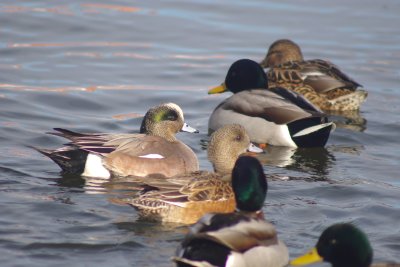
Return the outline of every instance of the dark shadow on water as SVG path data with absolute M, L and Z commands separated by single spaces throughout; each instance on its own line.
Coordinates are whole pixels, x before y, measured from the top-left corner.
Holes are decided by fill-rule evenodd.
M 80 176 L 81 175 L 71 174 L 61 174 L 60 173 L 61 177 L 57 179 L 56 180 L 57 185 L 61 187 L 76 188 L 84 188 L 85 184 L 85 179 Z

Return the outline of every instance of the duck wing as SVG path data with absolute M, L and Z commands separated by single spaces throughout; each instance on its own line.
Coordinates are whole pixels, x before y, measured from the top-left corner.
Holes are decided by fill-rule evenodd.
M 301 73 L 304 78 L 304 84 L 310 85 L 312 87 L 319 93 L 325 93 L 329 91 L 334 89 L 341 88 L 353 89 L 353 92 L 357 88 L 362 86 L 339 69 L 339 67 L 332 63 L 328 61 L 317 59 L 305 61 L 301 64 Z
M 220 104 L 221 108 L 251 117 L 260 117 L 276 124 L 287 124 L 294 121 L 310 117 L 320 117 L 325 115 L 307 101 L 307 100 L 297 93 L 281 88 L 276 88 L 272 90 L 258 89 L 243 91 L 233 95 Z
M 229 248 L 234 251 L 243 252 L 255 246 L 264 246 L 277 243 L 277 234 L 273 225 L 261 218 L 254 218 L 238 213 L 229 213 L 227 214 L 209 214 L 202 217 L 191 229 L 189 236 L 192 239 L 196 238 L 212 240 Z
M 355 91 L 359 87 L 363 86 L 357 82 L 340 70 L 338 66 L 328 61 L 317 59 L 312 60 L 302 61 L 290 61 L 271 68 L 267 73 L 269 81 L 277 85 L 298 84 L 309 85 L 314 89 L 316 93 L 326 93 L 332 90 L 340 88 L 344 88 Z
M 127 203 L 137 208 L 141 208 L 163 206 L 167 204 L 184 207 L 188 202 L 215 201 L 222 199 L 226 199 L 233 198 L 233 192 L 229 183 L 221 180 L 221 176 L 219 174 L 202 171 L 198 171 L 186 175 L 182 175 L 168 179 L 150 180 L 144 183 L 147 189 L 141 192 L 141 194 L 136 198 L 128 200 Z M 189 179 L 189 177 L 194 177 L 196 178 Z

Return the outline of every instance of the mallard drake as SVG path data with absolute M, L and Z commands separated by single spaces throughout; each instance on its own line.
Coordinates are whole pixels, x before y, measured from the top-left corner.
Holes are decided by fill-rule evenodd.
M 282 39 L 276 41 L 271 45 L 265 58 L 260 64 L 265 68 L 269 68 L 267 74 L 270 87 L 281 86 L 292 90 L 303 95 L 315 105 L 323 110 L 330 111 L 341 111 L 356 110 L 360 108 L 360 104 L 367 98 L 367 91 L 360 89 L 361 85 L 349 77 L 344 73 L 335 65 L 330 62 L 321 59 L 309 60 L 304 60 L 300 47 L 291 40 Z
M 249 59 L 242 59 L 233 63 L 227 74 L 223 84 L 210 90 L 208 94 L 219 93 L 229 90 L 235 94 L 228 98 L 218 105 L 210 116 L 208 126 L 211 131 L 215 130 L 226 124 L 237 123 L 244 126 L 250 137 L 251 141 L 261 144 L 265 143 L 278 146 L 299 147 L 321 147 L 325 145 L 329 137 L 330 133 L 335 127 L 334 123 L 329 122 L 326 115 L 299 94 L 279 87 L 267 89 L 267 78 L 265 73 L 259 64 Z
M 331 226 L 324 230 L 319 239 L 316 245 L 317 246 L 307 253 L 291 261 L 290 264 L 294 266 L 301 266 L 323 261 L 329 262 L 334 267 L 367 267 L 371 266 L 378 267 L 400 267 L 400 264 L 396 263 L 383 263 L 371 264 L 373 257 L 373 251 L 367 236 L 364 232 L 352 224 L 348 223 L 338 223 Z
M 175 135 L 178 131 L 199 132 L 184 122 L 183 112 L 179 106 L 173 103 L 166 103 L 150 108 L 144 117 L 140 129 L 140 134 L 114 134 L 92 133 L 78 133 L 56 127 L 51 134 L 63 137 L 72 141 L 65 146 L 55 150 L 36 149 L 41 153 L 50 158 L 61 167 L 64 173 L 71 173 L 82 174 L 83 176 L 109 178 L 111 174 L 119 176 L 146 176 L 150 174 L 159 174 L 169 177 L 179 174 L 191 172 L 198 170 L 199 166 L 196 155 L 187 145 L 176 139 Z
M 138 197 L 131 199 L 123 199 L 118 202 L 129 204 L 138 210 L 141 217 L 152 221 L 157 221 L 190 224 L 195 222 L 207 212 L 231 212 L 235 209 L 235 204 L 232 190 L 230 182 L 232 169 L 237 158 L 247 150 L 254 152 L 262 152 L 262 150 L 251 144 L 248 136 L 244 128 L 239 125 L 226 125 L 214 133 L 211 137 L 208 148 L 208 157 L 213 165 L 215 172 L 201 171 L 162 180 L 152 179 L 146 182 L 145 189 Z
M 262 209 L 265 199 L 267 191 L 267 181 L 260 162 L 256 158 L 245 156 L 238 158 L 232 173 L 232 186 L 236 202 L 236 211 L 232 213 L 215 213 L 207 214 L 191 227 L 190 231 L 181 244 L 177 251 L 177 256 L 172 258 L 179 267 L 188 266 L 247 266 L 258 267 L 256 266 L 281 267 L 286 266 L 289 261 L 289 255 L 288 250 L 284 243 L 278 239 L 277 233 L 274 226 L 265 220 L 262 214 Z

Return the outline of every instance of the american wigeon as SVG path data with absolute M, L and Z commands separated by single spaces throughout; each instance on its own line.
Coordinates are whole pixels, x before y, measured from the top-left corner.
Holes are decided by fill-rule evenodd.
M 223 84 L 210 90 L 209 94 L 224 92 L 228 90 L 235 93 L 217 106 L 210 116 L 208 126 L 212 132 L 226 124 L 237 123 L 244 126 L 250 137 L 251 141 L 262 144 L 265 143 L 278 146 L 299 147 L 321 147 L 325 145 L 329 137 L 330 133 L 335 127 L 334 123 L 328 121 L 327 115 L 323 113 L 316 107 L 300 95 L 292 91 L 279 87 L 267 89 L 268 80 L 265 73 L 259 64 L 249 59 L 235 61 L 229 69 Z
M 290 264 L 294 266 L 301 266 L 323 261 L 329 262 L 334 267 L 367 267 L 371 266 L 378 267 L 400 267 L 400 263 L 379 263 L 371 264 L 373 257 L 373 250 L 365 233 L 354 225 L 349 223 L 338 223 L 331 226 L 324 230 L 320 236 L 316 246 L 307 253 L 291 261 Z
M 119 202 L 131 205 L 138 210 L 141 217 L 148 220 L 190 224 L 195 222 L 206 213 L 211 212 L 231 212 L 236 208 L 230 181 L 232 169 L 237 158 L 247 150 L 255 152 L 262 152 L 262 150 L 251 144 L 248 136 L 244 128 L 239 125 L 226 125 L 214 133 L 211 137 L 208 148 L 208 157 L 213 165 L 215 172 L 201 171 L 157 181 L 153 179 L 146 183 L 146 189 L 142 194 L 135 198 L 129 198 L 120 200 Z
M 238 158 L 232 174 L 232 185 L 236 201 L 236 211 L 233 213 L 214 213 L 208 214 L 201 218 L 196 224 L 191 227 L 189 232 L 178 249 L 176 255 L 173 259 L 179 267 L 188 266 L 250 266 L 255 267 L 259 266 L 278 267 L 282 267 L 287 265 L 289 261 L 289 255 L 288 250 L 284 243 L 278 239 L 277 233 L 275 227 L 264 219 L 262 212 L 262 208 L 264 203 L 267 191 L 267 181 L 260 162 L 256 158 L 245 156 Z
M 282 39 L 276 41 L 271 45 L 265 58 L 260 64 L 265 68 L 270 68 L 267 72 L 269 87 L 281 86 L 297 92 L 303 95 L 314 104 L 323 110 L 341 111 L 356 110 L 360 108 L 360 104 L 367 98 L 367 91 L 360 89 L 361 85 L 342 72 L 337 66 L 328 61 L 319 59 L 311 60 L 304 60 L 300 47 L 295 42 L 286 39 Z
M 84 176 L 108 178 L 112 175 L 121 176 L 146 176 L 150 174 L 159 174 L 168 177 L 198 170 L 199 166 L 196 155 L 187 145 L 176 139 L 175 134 L 180 131 L 199 132 L 185 123 L 182 110 L 179 106 L 173 103 L 166 103 L 153 107 L 148 110 L 143 119 L 140 129 L 140 134 L 114 134 L 92 133 L 78 133 L 63 129 L 55 128 L 56 132 L 49 133 L 69 139 L 71 142 L 65 146 L 55 150 L 37 149 L 41 153 L 47 156 L 60 166 L 64 173 L 76 173 Z

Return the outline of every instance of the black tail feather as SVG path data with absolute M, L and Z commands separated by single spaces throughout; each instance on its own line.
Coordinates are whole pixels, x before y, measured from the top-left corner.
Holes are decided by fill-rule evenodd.
M 79 137 L 83 137 L 87 135 L 85 134 L 84 134 L 76 132 L 71 131 L 66 129 L 60 128 L 52 128 L 57 132 L 47 132 L 47 134 L 49 134 L 62 137 L 71 140 L 73 140 Z
M 306 135 L 297 137 L 292 136 L 299 131 L 312 126 L 317 125 L 328 122 L 328 119 L 325 117 L 310 117 L 304 119 L 295 121 L 288 124 L 288 128 L 293 141 L 295 142 L 298 147 L 324 147 L 327 142 L 331 132 L 333 125 L 323 128 L 319 130 Z
M 56 150 L 42 149 L 41 148 L 31 147 L 40 153 L 48 157 L 52 160 L 62 169 L 63 173 L 68 173 L 79 174 L 83 173 L 88 152 L 84 150 L 78 149 L 71 147 L 71 149 Z

